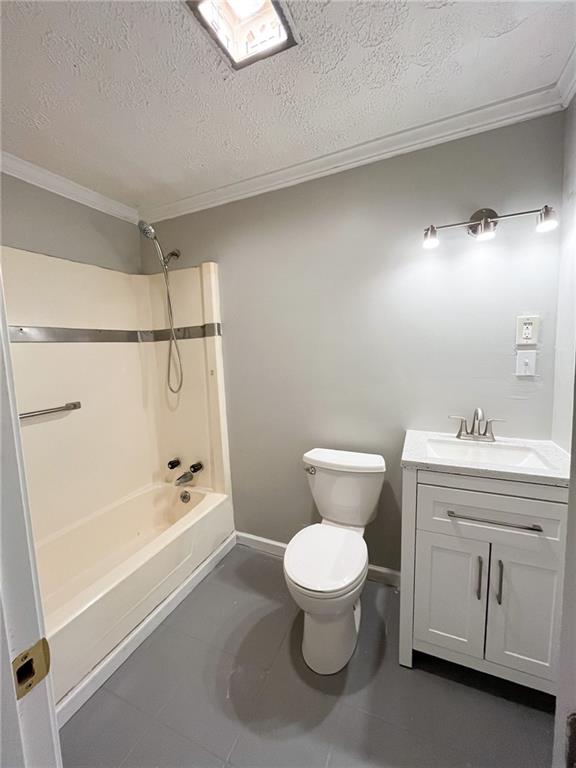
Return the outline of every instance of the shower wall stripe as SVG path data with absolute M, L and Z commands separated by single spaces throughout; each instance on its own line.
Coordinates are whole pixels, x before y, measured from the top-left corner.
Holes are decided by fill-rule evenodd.
M 57 327 L 10 325 L 9 329 L 11 343 L 72 343 L 115 342 L 119 343 L 169 341 L 170 329 L 146 330 L 125 330 Z M 207 323 L 202 325 L 188 326 L 175 328 L 176 339 L 183 340 L 213 337 L 222 335 L 221 323 Z

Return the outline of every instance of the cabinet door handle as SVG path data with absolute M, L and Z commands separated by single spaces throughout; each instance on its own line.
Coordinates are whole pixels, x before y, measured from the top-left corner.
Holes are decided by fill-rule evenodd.
M 477 599 L 481 600 L 482 585 L 483 565 L 483 558 L 480 556 L 478 556 L 478 577 L 476 593 Z
M 498 582 L 497 601 L 498 605 L 502 605 L 503 587 L 504 565 L 502 560 L 498 560 L 499 578 Z
M 459 519 L 483 523 L 505 527 L 536 532 L 543 532 L 542 526 L 538 524 L 529 524 L 507 523 L 494 520 L 459 514 L 451 510 L 447 510 L 447 516 L 453 519 Z

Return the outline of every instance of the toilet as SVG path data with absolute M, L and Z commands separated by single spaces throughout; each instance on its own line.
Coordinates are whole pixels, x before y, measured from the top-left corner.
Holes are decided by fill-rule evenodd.
M 368 569 L 368 551 L 363 537 L 365 526 L 374 518 L 385 474 L 385 460 L 380 455 L 316 448 L 304 454 L 303 459 L 313 497 L 322 520 L 321 524 L 313 524 L 299 531 L 287 545 L 284 560 L 284 573 L 288 589 L 297 605 L 304 611 L 303 656 L 307 665 L 318 674 L 333 674 L 345 667 L 355 650 L 360 624 L 360 596 L 365 583 Z

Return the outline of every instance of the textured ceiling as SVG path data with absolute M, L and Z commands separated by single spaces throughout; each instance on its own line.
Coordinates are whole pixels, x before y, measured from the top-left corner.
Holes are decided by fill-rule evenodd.
M 170 202 L 299 163 L 367 141 L 542 88 L 558 81 L 574 43 L 574 2 L 453 2 L 446 0 L 380 2 L 325 0 L 287 2 L 300 45 L 238 72 L 233 73 L 182 2 L 2 2 L 3 150 L 131 206 L 148 207 Z

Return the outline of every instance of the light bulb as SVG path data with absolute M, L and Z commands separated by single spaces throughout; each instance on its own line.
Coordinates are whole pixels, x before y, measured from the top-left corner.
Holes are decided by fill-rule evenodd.
M 478 225 L 477 230 L 475 234 L 477 241 L 481 242 L 488 241 L 494 239 L 495 235 L 495 231 L 496 223 L 486 218 L 482 219 Z
M 427 249 L 431 249 L 436 248 L 439 244 L 436 226 L 431 225 L 424 230 L 423 248 Z
M 553 208 L 545 204 L 538 214 L 536 229 L 536 232 L 543 233 L 554 230 L 558 225 L 558 219 Z

